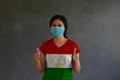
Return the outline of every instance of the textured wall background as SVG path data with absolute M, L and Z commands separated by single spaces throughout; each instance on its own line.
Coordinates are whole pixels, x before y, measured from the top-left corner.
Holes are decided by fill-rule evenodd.
M 120 1 L 118 0 L 58 0 L 60 1 L 54 0 L 0 0 L 0 80 L 41 80 L 43 74 L 39 74 L 36 69 L 34 63 L 33 55 L 34 55 L 35 48 L 41 46 L 42 42 L 50 38 L 51 38 L 51 36 L 49 32 L 49 21 L 52 16 L 56 14 L 61 14 L 66 16 L 68 20 L 69 26 L 68 35 L 69 37 L 77 42 L 81 49 L 81 57 L 80 55 L 81 64 L 82 68 L 80 73 L 76 74 L 74 74 L 74 80 L 120 80 Z

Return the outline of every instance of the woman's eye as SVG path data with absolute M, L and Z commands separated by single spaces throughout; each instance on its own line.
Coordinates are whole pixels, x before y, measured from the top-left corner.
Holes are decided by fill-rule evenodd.
M 54 27 L 56 27 L 56 25 L 51 25 Z
M 51 26 L 56 27 L 62 27 L 64 25 L 58 24 L 54 24 Z
M 58 27 L 62 27 L 62 25 L 58 25 Z

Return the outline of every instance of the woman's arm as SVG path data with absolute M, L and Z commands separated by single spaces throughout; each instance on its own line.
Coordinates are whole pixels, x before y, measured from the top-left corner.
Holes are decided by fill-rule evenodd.
M 79 59 L 78 61 L 72 61 L 74 73 L 75 72 L 77 73 L 80 72 L 81 67 Z
M 38 47 L 37 50 L 34 55 L 35 64 L 37 69 L 40 73 L 44 72 L 45 68 L 45 57 L 41 51 L 39 51 Z

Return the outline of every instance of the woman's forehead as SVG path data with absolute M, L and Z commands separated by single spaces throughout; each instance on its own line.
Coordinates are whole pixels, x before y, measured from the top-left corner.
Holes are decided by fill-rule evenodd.
M 52 23 L 55 24 L 60 23 L 58 24 L 63 24 L 63 22 L 59 19 L 54 20 Z

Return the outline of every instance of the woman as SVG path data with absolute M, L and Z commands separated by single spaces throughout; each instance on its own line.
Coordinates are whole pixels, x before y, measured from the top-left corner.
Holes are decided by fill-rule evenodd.
M 67 38 L 66 34 L 68 25 L 67 26 L 67 21 L 65 17 L 61 15 L 56 15 L 52 17 L 50 21 L 50 31 L 54 37 L 53 38 L 46 41 L 39 47 L 41 48 L 37 48 L 35 54 L 34 53 L 34 58 L 37 70 L 42 73 L 43 71 L 44 73 L 43 80 L 73 80 L 72 71 L 73 70 L 75 72 L 79 72 L 81 68 L 80 62 L 79 60 L 79 56 L 80 50 L 76 42 L 73 41 L 68 38 Z

